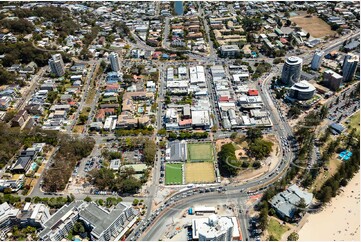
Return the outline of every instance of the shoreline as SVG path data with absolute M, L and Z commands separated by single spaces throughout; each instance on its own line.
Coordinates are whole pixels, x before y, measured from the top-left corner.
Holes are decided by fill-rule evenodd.
M 325 206 L 324 210 L 317 214 L 309 214 L 306 222 L 299 232 L 299 241 L 324 240 L 330 241 L 335 240 L 339 241 L 344 240 L 348 240 L 359 241 L 360 237 L 360 172 L 358 172 L 349 182 L 346 187 L 343 187 L 341 193 L 332 199 L 330 203 Z

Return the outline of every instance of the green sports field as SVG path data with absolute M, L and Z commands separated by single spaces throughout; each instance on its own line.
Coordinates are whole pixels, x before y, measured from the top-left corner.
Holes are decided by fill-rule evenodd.
M 178 163 L 176 164 L 166 164 L 165 169 L 165 184 L 168 185 L 179 185 L 183 183 L 183 181 L 182 168 L 183 164 Z
M 188 153 L 188 160 L 192 162 L 195 161 L 213 161 L 214 158 L 212 144 L 210 143 L 200 143 L 198 144 L 189 144 L 187 145 Z

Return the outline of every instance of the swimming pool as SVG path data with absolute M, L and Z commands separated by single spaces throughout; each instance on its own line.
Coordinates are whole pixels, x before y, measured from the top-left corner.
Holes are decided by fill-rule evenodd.
M 31 164 L 31 170 L 35 170 L 37 166 L 37 164 L 38 163 L 34 162 Z

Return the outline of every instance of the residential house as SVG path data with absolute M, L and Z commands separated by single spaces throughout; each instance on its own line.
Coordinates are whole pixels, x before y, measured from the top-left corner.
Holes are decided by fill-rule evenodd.
M 17 115 L 11 120 L 11 126 L 14 127 L 22 127 L 29 117 L 28 112 L 26 110 L 23 110 L 19 111 Z
M 12 99 L 11 97 L 7 96 L 2 96 L 4 97 L 0 97 L 0 110 L 4 110 L 6 111 L 9 107 L 11 105 Z

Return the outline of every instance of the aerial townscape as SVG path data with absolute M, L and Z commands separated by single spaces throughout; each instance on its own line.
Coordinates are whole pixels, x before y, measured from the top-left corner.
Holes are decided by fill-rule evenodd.
M 360 240 L 360 1 L 61 1 L 1 1 L 0 6 L 0 241 L 202 241 L 309 241 Z

